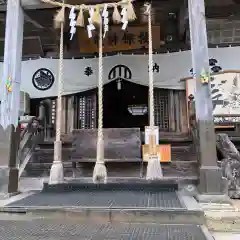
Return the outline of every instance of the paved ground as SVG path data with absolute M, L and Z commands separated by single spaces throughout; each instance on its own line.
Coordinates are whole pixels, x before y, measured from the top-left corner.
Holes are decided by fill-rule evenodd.
M 239 240 L 240 238 L 240 233 L 238 234 L 234 233 L 230 234 L 232 233 L 213 233 L 213 235 L 215 239 L 216 240 Z
M 0 240 L 96 240 L 163 240 L 204 240 L 205 238 L 202 234 L 202 229 L 198 227 L 175 225 L 176 226 L 170 225 L 144 224 L 113 224 L 115 225 L 107 224 L 107 225 L 95 223 L 96 224 L 80 223 L 77 219 L 67 220 L 62 219 L 55 220 L 40 216 L 12 215 L 0 214 Z M 217 233 L 212 233 L 215 240 L 240 240 L 240 234 L 232 233 Z M 207 239 L 211 240 L 211 238 Z
M 36 229 L 40 228 L 43 233 L 38 230 L 34 233 L 28 228 L 29 224 L 30 223 L 18 221 L 15 224 L 14 221 L 8 222 L 0 220 L 0 240 L 59 240 L 78 240 L 82 239 L 77 235 L 71 234 L 67 237 L 61 236 L 62 230 L 59 230 L 56 234 L 51 236 L 52 230 L 47 229 L 42 225 L 36 224 L 36 222 L 32 222 L 31 228 Z M 205 212 L 212 218 L 209 223 L 209 227 L 211 231 L 222 231 L 220 232 L 214 232 L 213 235 L 216 240 L 240 240 L 240 200 L 234 200 L 232 205 L 235 207 L 235 211 L 229 210 L 226 211 L 218 210 L 213 211 L 210 213 Z M 20 190 L 25 193 L 21 196 L 16 196 L 10 199 L 6 199 L 4 196 L 0 196 L 0 206 L 14 202 L 17 200 L 21 200 L 24 196 L 32 195 L 28 191 L 37 190 L 41 190 L 44 181 L 40 178 L 32 179 L 26 179 L 22 178 L 20 182 Z M 201 238 L 194 238 L 190 235 L 183 235 L 186 234 L 192 234 L 182 227 L 179 231 L 179 228 L 171 229 L 166 226 L 160 229 L 162 235 L 156 234 L 151 234 L 147 237 L 146 233 L 144 240 L 151 239 L 159 239 L 164 240 L 170 239 L 168 234 L 175 234 L 175 232 L 182 236 L 188 236 L 188 238 L 180 238 L 177 236 L 171 239 L 177 240 L 194 239 L 204 240 Z M 145 230 L 137 230 L 136 226 L 132 226 L 131 234 L 126 235 L 116 239 L 128 240 L 128 239 L 135 240 L 141 240 L 141 238 L 134 238 L 134 234 L 138 232 L 144 233 L 148 232 L 146 224 L 145 226 Z M 10 229 L 14 229 L 15 233 L 7 236 L 2 233 L 5 231 L 11 232 Z M 63 223 L 59 223 L 58 229 L 65 229 L 64 232 L 67 232 L 66 227 Z M 102 239 L 107 240 L 105 235 Z M 88 240 L 89 238 L 83 238 L 84 240 Z M 224 231 L 228 231 L 228 233 L 223 233 Z M 116 238 L 111 238 L 111 240 L 115 240 Z M 119 231 L 114 230 L 120 234 Z M 230 232 L 239 232 L 237 233 L 232 233 Z M 27 238 L 26 232 L 29 236 Z M 129 196 L 125 197 L 129 199 Z M 75 233 L 76 234 L 78 230 L 76 230 Z M 90 239 L 94 239 L 93 236 Z M 96 239 L 101 240 L 101 238 Z
M 236 210 L 239 211 L 240 211 L 240 200 L 232 200 L 232 203 Z
M 0 221 L 0 239 L 3 240 L 191 240 L 204 240 L 206 239 L 201 227 L 197 226 L 173 225 L 139 224 L 111 224 L 83 223 L 59 220 L 50 220 L 46 219 L 42 220 L 32 220 L 30 221 L 7 221 L 9 220 Z

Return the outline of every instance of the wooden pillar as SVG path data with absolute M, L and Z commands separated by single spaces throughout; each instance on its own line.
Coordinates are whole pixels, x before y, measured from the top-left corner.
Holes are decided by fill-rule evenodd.
M 197 89 L 195 98 L 196 106 L 196 117 L 198 128 L 199 146 L 200 172 L 200 179 L 199 190 L 202 195 L 217 194 L 221 194 L 223 189 L 222 182 L 222 175 L 221 170 L 217 166 L 216 142 L 212 112 L 212 101 L 210 91 L 210 79 L 208 84 L 201 83 L 200 79 L 203 72 L 209 77 L 209 62 L 208 47 L 205 14 L 205 5 L 204 0 L 188 0 L 189 19 L 192 61 L 193 68 L 196 84 L 196 89 Z
M 22 50 L 24 17 L 22 8 L 20 4 L 21 0 L 8 0 L 7 3 L 6 26 L 5 31 L 4 52 L 3 75 L 0 80 L 0 98 L 1 102 L 0 123 L 1 124 L 0 131 L 0 192 L 11 193 L 17 192 L 18 188 L 18 169 L 16 166 L 17 151 L 19 146 L 19 136 L 20 132 L 18 128 L 18 119 L 20 103 L 20 94 L 21 72 Z M 5 86 L 8 80 L 11 87 L 11 90 Z
M 169 129 L 171 132 L 175 132 L 176 130 L 176 124 L 175 103 L 174 94 L 174 90 L 169 90 Z
M 74 96 L 72 96 L 68 98 L 67 103 L 68 107 L 67 118 L 67 131 L 68 133 L 72 132 L 72 131 L 74 128 Z
M 180 126 L 180 102 L 179 95 L 178 91 L 174 91 L 174 98 L 175 114 L 175 131 L 179 133 L 181 131 Z
M 66 134 L 67 132 L 67 98 L 68 98 L 67 96 L 63 96 L 62 99 L 62 106 L 61 119 L 62 117 L 61 126 L 61 134 Z
M 179 97 L 180 109 L 179 108 L 180 116 L 180 128 L 182 133 L 187 133 L 188 131 L 188 125 L 187 110 L 186 95 L 185 91 L 181 91 L 180 89 L 179 93 Z

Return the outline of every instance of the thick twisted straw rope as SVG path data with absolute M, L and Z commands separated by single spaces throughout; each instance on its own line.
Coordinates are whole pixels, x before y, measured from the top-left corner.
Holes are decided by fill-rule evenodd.
M 97 150 L 97 162 L 100 163 L 104 162 L 104 148 L 103 129 L 103 48 L 102 29 L 102 20 L 100 24 L 99 35 L 99 68 L 98 87 L 98 105 L 99 109 L 98 116 L 98 131 Z
M 149 113 L 150 129 L 153 133 L 154 127 L 154 94 L 153 77 L 153 62 L 152 45 L 152 31 L 151 14 L 151 6 L 150 4 L 148 15 L 148 25 L 149 43 Z M 151 134 L 153 134 L 152 132 Z
M 58 81 L 58 92 L 57 107 L 57 111 L 56 128 L 56 141 L 61 141 L 61 125 L 62 121 L 61 117 L 62 107 L 62 100 L 63 82 L 63 33 L 64 23 L 61 23 L 60 44 L 59 61 Z
M 57 7 L 61 7 L 72 8 L 74 6 L 76 10 L 81 10 L 79 9 L 87 10 L 92 7 L 94 7 L 97 5 L 87 5 L 83 4 L 79 5 L 74 5 L 62 3 L 51 0 L 40 0 L 45 3 L 51 4 Z M 100 7 L 98 8 L 104 8 L 104 5 L 107 4 L 109 8 L 110 7 L 120 6 L 127 5 L 127 4 L 132 2 L 135 0 L 121 0 L 123 1 L 115 2 L 111 2 L 99 4 L 96 4 Z

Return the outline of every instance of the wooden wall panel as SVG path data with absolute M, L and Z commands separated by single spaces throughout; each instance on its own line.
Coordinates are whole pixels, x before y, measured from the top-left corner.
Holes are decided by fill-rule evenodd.
M 139 128 L 110 128 L 108 129 L 104 129 L 104 151 L 105 161 L 141 161 L 141 136 Z M 96 161 L 96 155 L 97 133 L 97 129 L 80 129 L 76 130 L 73 130 L 73 146 L 74 150 L 72 154 L 72 161 L 86 162 L 87 161 Z
M 188 132 L 188 118 L 187 107 L 186 96 L 186 92 L 184 91 L 179 91 L 179 95 L 180 109 L 180 128 L 181 132 Z
M 174 90 L 169 90 L 169 130 L 172 132 L 174 132 L 176 128 L 175 112 L 174 95 Z
M 68 96 L 67 99 L 67 106 L 68 104 L 67 113 L 67 133 L 73 132 L 72 131 L 74 128 L 74 96 Z

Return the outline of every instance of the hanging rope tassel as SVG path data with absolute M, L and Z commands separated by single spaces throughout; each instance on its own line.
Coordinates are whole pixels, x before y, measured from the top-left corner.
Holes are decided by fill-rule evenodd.
M 98 129 L 97 150 L 97 157 L 96 162 L 93 173 L 93 181 L 94 183 L 98 183 L 102 182 L 107 183 L 107 170 L 104 161 L 104 148 L 103 127 L 103 58 L 102 54 L 103 50 L 103 45 L 102 40 L 103 42 L 102 35 L 102 18 L 100 22 L 99 35 L 99 69 L 98 90 L 98 110 L 99 108 L 98 117 Z
M 154 133 L 154 93 L 153 64 L 152 43 L 152 33 L 151 12 L 151 5 L 147 5 L 148 23 L 149 44 L 149 102 L 150 126 L 149 147 L 149 162 L 148 160 L 146 179 L 149 180 L 155 180 L 160 179 L 163 177 L 162 170 L 160 162 L 160 160 L 157 156 L 157 153 L 156 148 L 158 143 L 156 143 L 156 137 Z

